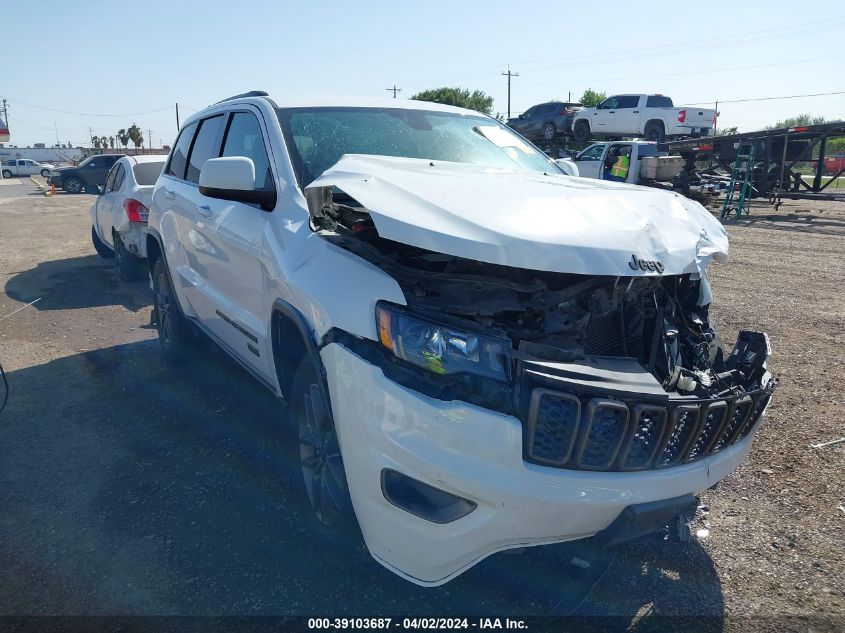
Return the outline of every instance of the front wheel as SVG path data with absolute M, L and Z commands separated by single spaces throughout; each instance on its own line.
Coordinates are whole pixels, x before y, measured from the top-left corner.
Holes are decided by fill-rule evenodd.
M 114 252 L 119 276 L 122 281 L 138 281 L 146 278 L 146 273 L 143 260 L 127 250 L 119 234 L 113 233 Z
M 5 179 L 12 178 L 12 174 L 11 170 L 3 170 L 2 173 L 2 177 Z
M 83 192 L 84 188 L 82 181 L 77 178 L 71 178 L 64 182 L 63 187 L 66 192 L 73 194 L 77 194 Z
M 50 175 L 50 170 L 48 169 L 43 169 L 41 172 L 41 176 L 45 178 L 48 178 Z
M 290 408 L 292 429 L 296 436 L 294 443 L 294 459 L 300 464 L 301 490 L 300 499 L 304 516 L 312 524 L 313 534 L 335 544 L 345 544 L 348 549 L 345 554 L 351 554 L 352 548 L 348 538 L 337 538 L 342 535 L 354 537 L 357 531 L 337 435 L 331 410 L 319 372 L 311 358 L 305 355 L 296 372 L 292 383 Z
M 573 137 L 576 142 L 587 142 L 590 137 L 590 133 L 589 122 L 581 120 L 576 122 L 573 131 Z
M 542 129 L 542 136 L 545 141 L 552 141 L 556 138 L 557 133 L 556 129 L 553 123 L 546 123 Z

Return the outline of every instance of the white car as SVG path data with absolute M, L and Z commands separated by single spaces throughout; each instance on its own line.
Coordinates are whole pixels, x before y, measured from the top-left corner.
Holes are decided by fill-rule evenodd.
M 103 258 L 115 258 L 120 278 L 125 281 L 140 280 L 147 276 L 145 263 L 146 249 L 147 221 L 154 185 L 164 165 L 164 156 L 124 156 L 115 162 L 98 197 L 90 209 L 92 222 L 92 240 L 96 250 Z
M 672 99 L 664 95 L 629 94 L 609 96 L 596 107 L 584 108 L 576 112 L 572 122 L 574 140 L 585 143 L 592 136 L 600 135 L 641 137 L 648 141 L 663 141 L 668 138 L 680 136 L 707 136 L 713 134 L 717 114 L 715 110 L 691 106 L 674 107 Z
M 741 332 L 733 351 L 722 349 L 709 320 L 709 262 L 728 258 L 728 237 L 722 226 L 700 204 L 664 191 L 569 176 L 503 124 L 478 112 L 418 101 L 276 103 L 258 91 L 223 100 L 186 120 L 153 193 L 147 249 L 158 332 L 165 358 L 184 363 L 195 329 L 206 334 L 290 407 L 278 422 L 292 425 L 292 458 L 301 471 L 303 514 L 337 551 L 345 530 L 359 529 L 373 558 L 415 584 L 442 585 L 495 551 L 592 537 L 608 545 L 660 529 L 696 505 L 695 494 L 715 484 L 743 461 L 775 385 L 765 365 L 770 351 L 765 333 Z
M 1 173 L 3 178 L 8 178 L 24 176 L 28 176 L 40 174 L 43 178 L 49 178 L 51 171 L 56 168 L 53 164 L 41 163 L 28 159 L 11 159 L 2 163 Z

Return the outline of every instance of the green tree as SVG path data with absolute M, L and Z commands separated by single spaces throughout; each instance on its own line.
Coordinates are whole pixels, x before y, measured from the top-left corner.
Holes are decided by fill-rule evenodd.
M 808 113 L 802 114 L 787 118 L 772 125 L 768 126 L 763 129 L 775 129 L 809 125 L 817 125 L 827 122 L 823 116 L 815 116 Z
M 134 122 L 127 131 L 128 136 L 133 143 L 136 149 L 142 146 L 144 141 L 142 133 L 140 128 Z
M 97 136 L 92 136 L 91 139 L 94 148 L 95 148 L 99 149 L 101 145 L 100 142 L 100 138 Z
M 604 92 L 600 92 L 589 88 L 584 91 L 579 102 L 585 107 L 594 107 L 607 98 L 607 94 Z
M 418 100 L 438 103 L 461 107 L 477 111 L 489 115 L 491 114 L 493 105 L 493 98 L 482 91 L 476 90 L 471 92 L 467 89 L 456 87 L 441 87 L 443 88 L 432 89 L 421 91 L 411 97 L 412 100 Z
M 114 136 L 110 136 L 108 139 L 109 144 L 110 148 L 114 149 L 115 145 L 115 138 Z
M 116 135 L 117 139 L 121 145 L 125 148 L 127 147 L 130 140 L 130 137 L 126 129 L 121 128 L 121 129 L 117 131 Z
M 723 135 L 730 135 L 738 133 L 738 126 L 732 126 L 730 127 L 718 127 L 717 130 L 718 135 L 722 136 Z

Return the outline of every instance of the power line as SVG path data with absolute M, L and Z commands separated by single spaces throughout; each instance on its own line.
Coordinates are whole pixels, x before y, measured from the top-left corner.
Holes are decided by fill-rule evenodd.
M 141 112 L 117 114 L 93 113 L 88 113 L 69 111 L 42 106 L 41 106 L 17 99 L 10 99 L 10 101 L 25 105 L 30 107 L 47 111 L 79 116 L 102 117 L 126 117 L 137 116 L 165 111 L 170 109 L 170 106 L 162 108 Z
M 772 97 L 764 97 L 729 100 L 719 100 L 719 104 L 730 103 L 737 103 L 761 101 L 780 100 L 788 99 L 812 97 L 836 95 L 840 95 L 845 94 L 845 91 L 836 91 L 838 92 L 817 93 L 792 95 Z M 713 103 L 712 99 L 711 101 L 707 101 L 690 103 L 689 105 L 708 105 Z

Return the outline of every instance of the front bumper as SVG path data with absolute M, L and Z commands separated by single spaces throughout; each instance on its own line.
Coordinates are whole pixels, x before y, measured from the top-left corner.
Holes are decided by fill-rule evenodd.
M 420 585 L 435 586 L 446 582 L 493 553 L 512 548 L 553 543 L 589 537 L 608 527 L 627 506 L 679 497 L 707 489 L 736 468 L 749 451 L 754 434 L 708 458 L 666 469 L 635 472 L 589 472 L 548 467 L 523 461 L 523 425 L 514 417 L 459 401 L 441 401 L 418 393 L 389 380 L 380 369 L 335 342 L 322 348 L 321 352 L 352 501 L 365 541 L 373 557 L 392 571 Z M 385 499 L 381 484 L 383 469 L 393 470 L 477 504 L 473 512 L 449 523 L 434 523 L 398 508 Z

